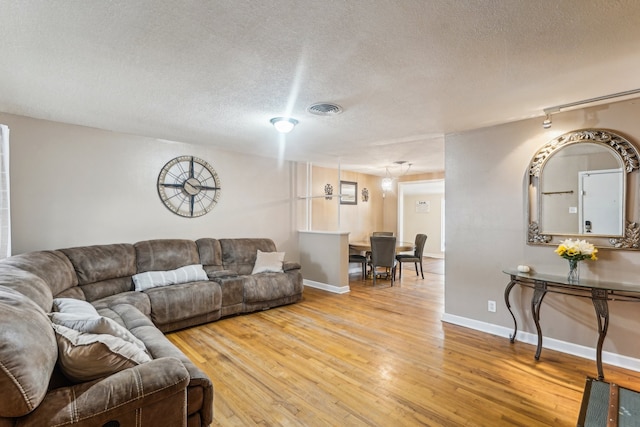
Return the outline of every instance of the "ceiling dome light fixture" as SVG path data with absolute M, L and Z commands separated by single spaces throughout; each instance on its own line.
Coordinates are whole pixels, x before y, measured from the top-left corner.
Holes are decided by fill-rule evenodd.
M 275 117 L 270 120 L 271 124 L 275 127 L 278 132 L 283 133 L 288 133 L 292 131 L 294 127 L 298 124 L 298 121 L 292 118 L 282 117 Z

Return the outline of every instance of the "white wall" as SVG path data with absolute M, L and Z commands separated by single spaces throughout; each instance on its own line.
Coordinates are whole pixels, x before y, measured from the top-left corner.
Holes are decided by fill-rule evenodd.
M 294 196 L 295 169 L 289 161 L 279 168 L 277 160 L 238 154 L 201 145 L 166 141 L 5 114 L 0 114 L 0 122 L 9 125 L 11 132 L 11 180 L 13 253 L 87 245 L 125 242 L 132 243 L 140 240 L 160 238 L 241 237 L 272 237 L 279 250 L 288 252 L 287 259 L 298 260 L 298 242 Z M 218 173 L 222 186 L 221 198 L 213 210 L 200 218 L 183 218 L 172 213 L 161 202 L 156 189 L 158 174 L 166 162 L 179 155 L 193 155 L 207 161 Z
M 555 246 L 530 246 L 525 243 L 527 227 L 525 189 L 527 167 L 536 151 L 546 143 L 563 133 L 584 128 L 605 128 L 626 137 L 640 148 L 640 102 L 632 100 L 553 115 L 553 128 L 544 131 L 539 118 L 447 136 L 445 144 L 446 156 L 446 218 L 445 315 L 459 316 L 476 321 L 512 328 L 513 324 L 504 303 L 503 292 L 510 278 L 501 271 L 525 263 L 539 271 L 563 275 L 568 272 L 568 262 L 554 253 Z M 597 338 L 596 316 L 590 300 L 548 293 L 541 309 L 543 336 L 595 349 Z M 640 304 L 628 302 L 609 302 L 611 318 L 604 351 L 640 359 Z M 599 249 L 599 261 L 582 263 L 580 276 L 630 282 L 640 287 L 640 252 Z M 521 330 L 535 333 L 529 306 L 531 294 L 516 287 L 511 296 Z M 487 300 L 498 301 L 497 313 L 487 312 Z

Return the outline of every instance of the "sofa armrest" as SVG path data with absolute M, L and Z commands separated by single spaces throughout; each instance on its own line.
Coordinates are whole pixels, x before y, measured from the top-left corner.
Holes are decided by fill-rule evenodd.
M 189 382 L 189 375 L 185 367 L 178 359 L 168 357 L 154 360 L 116 373 L 105 378 L 56 389 L 49 391 L 40 405 L 30 414 L 21 418 L 17 425 L 22 426 L 41 426 L 46 425 L 65 426 L 73 423 L 74 426 L 101 425 L 110 421 L 116 421 L 121 425 L 132 425 L 138 420 L 144 420 L 143 425 L 186 425 L 186 388 Z
M 301 269 L 301 265 L 299 263 L 295 262 L 288 261 L 284 261 L 283 266 L 283 271 L 288 271 L 292 270 Z

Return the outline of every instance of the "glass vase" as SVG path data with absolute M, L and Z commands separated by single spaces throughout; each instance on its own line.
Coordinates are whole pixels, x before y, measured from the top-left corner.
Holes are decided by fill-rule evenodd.
M 569 259 L 569 268 L 568 281 L 571 282 L 575 283 L 579 282 L 579 260 Z

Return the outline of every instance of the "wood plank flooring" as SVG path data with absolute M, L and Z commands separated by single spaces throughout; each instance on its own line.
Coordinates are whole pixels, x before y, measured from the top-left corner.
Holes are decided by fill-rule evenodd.
M 596 376 L 595 362 L 545 349 L 539 363 L 533 359 L 535 347 L 522 343 L 510 344 L 508 339 L 441 322 L 444 289 L 443 260 L 428 259 L 425 264 L 425 279 L 417 278 L 411 266 L 405 265 L 402 281 L 391 288 L 388 281 L 381 281 L 373 288 L 370 281 L 360 281 L 358 274 L 352 275 L 350 294 L 337 295 L 305 287 L 304 300 L 296 304 L 227 319 L 170 334 L 169 338 L 209 375 L 215 386 L 214 426 L 576 426 L 586 376 Z M 640 388 L 640 373 L 605 365 L 607 380 L 634 389 Z

